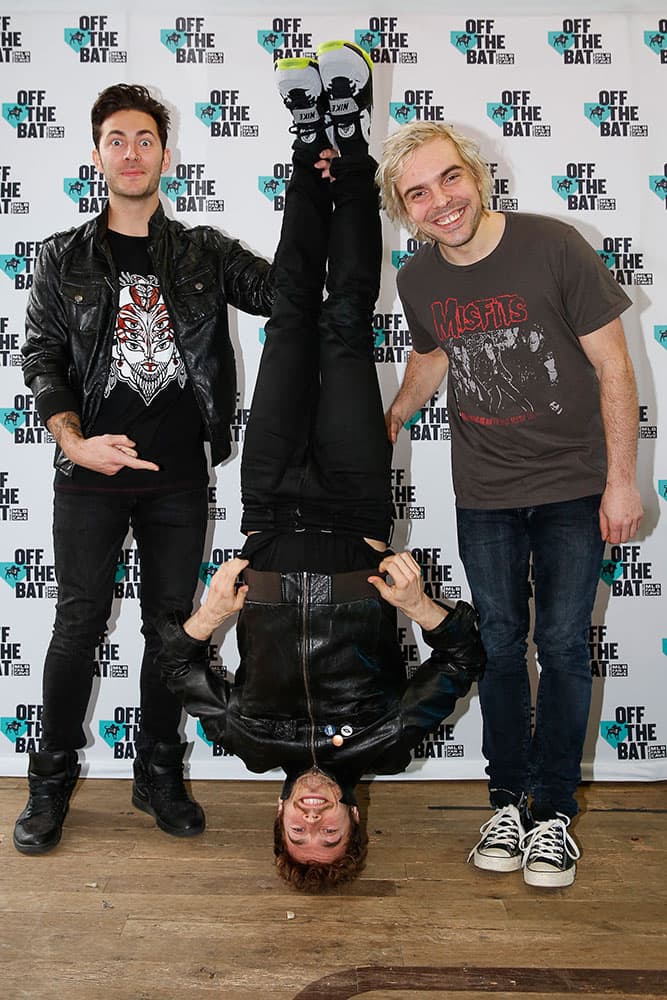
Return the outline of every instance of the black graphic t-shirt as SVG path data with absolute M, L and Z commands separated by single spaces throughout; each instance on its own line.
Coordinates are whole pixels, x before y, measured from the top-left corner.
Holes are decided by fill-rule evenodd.
M 159 464 L 160 472 L 124 468 L 111 478 L 75 465 L 71 481 L 71 487 L 102 489 L 106 491 L 137 489 L 171 490 L 203 485 L 208 481 L 206 461 L 203 446 L 203 423 L 174 335 L 171 321 L 148 252 L 148 237 L 132 237 L 108 231 L 108 239 L 119 280 L 119 307 L 113 339 L 109 372 L 102 403 L 89 437 L 107 433 L 127 435 L 133 442 L 140 458 Z
M 604 491 L 606 475 L 606 457 L 597 376 L 579 341 L 617 317 L 632 303 L 591 247 L 571 225 L 540 216 L 508 212 L 502 239 L 491 255 L 469 266 L 456 266 L 445 261 L 437 246 L 424 246 L 398 273 L 398 288 L 416 352 L 426 354 L 438 346 L 448 354 L 448 408 L 451 431 L 453 478 L 458 507 L 491 509 L 559 502 Z

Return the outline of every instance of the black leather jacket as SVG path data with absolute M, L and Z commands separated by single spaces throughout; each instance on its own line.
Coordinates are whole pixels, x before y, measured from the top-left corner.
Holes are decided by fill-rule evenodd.
M 22 348 L 24 379 L 35 398 L 36 407 L 43 424 L 57 412 L 73 411 L 79 415 L 84 436 L 90 432 L 100 407 L 109 371 L 113 333 L 118 309 L 118 282 L 112 257 L 106 241 L 107 211 L 79 228 L 53 235 L 43 243 L 27 305 L 26 340 Z M 252 314 L 269 315 L 273 297 L 272 266 L 211 227 L 188 228 L 166 217 L 160 205 L 149 222 L 149 252 L 174 329 L 175 337 L 201 413 L 214 466 L 228 456 L 231 450 L 229 428 L 236 404 L 236 380 L 234 354 L 229 335 L 227 308 L 228 304 Z M 55 465 L 65 473 L 71 473 L 72 464 L 57 447 Z
M 482 673 L 485 660 L 473 609 L 462 600 L 439 627 L 422 635 L 434 653 L 408 682 L 396 631 L 396 613 L 367 581 L 367 571 L 330 576 L 311 573 L 275 573 L 246 570 L 243 575 L 250 590 L 237 624 L 240 663 L 232 687 L 207 664 L 208 643 L 190 638 L 182 629 L 182 616 L 172 615 L 160 628 L 163 646 L 160 659 L 165 680 L 190 714 L 200 719 L 207 738 L 240 757 L 251 772 L 262 772 L 280 766 L 290 778 L 314 766 L 336 777 L 341 787 L 353 787 L 364 773 L 400 773 L 411 763 L 410 749 L 450 714 L 456 701 Z M 343 738 L 340 747 L 333 744 L 334 735 Z

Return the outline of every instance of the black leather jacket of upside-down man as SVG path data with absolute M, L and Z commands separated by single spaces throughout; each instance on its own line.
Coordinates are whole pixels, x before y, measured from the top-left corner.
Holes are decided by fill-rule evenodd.
M 115 267 L 106 239 L 107 211 L 77 229 L 53 235 L 43 243 L 28 301 L 26 316 L 26 340 L 22 348 L 24 378 L 35 399 L 36 408 L 43 423 L 58 412 L 73 411 L 79 415 L 84 436 L 89 435 L 101 404 L 110 366 L 113 335 L 119 303 L 119 286 Z M 255 315 L 270 315 L 273 293 L 270 264 L 212 228 L 202 226 L 189 229 L 177 221 L 168 220 L 160 205 L 150 219 L 148 250 L 173 327 L 175 339 L 199 406 L 214 466 L 228 456 L 231 450 L 229 428 L 236 404 L 236 374 L 227 313 L 228 304 Z M 72 464 L 57 447 L 54 465 L 66 474 L 71 473 Z
M 258 572 L 247 569 L 242 576 L 250 588 L 236 627 L 240 661 L 232 686 L 207 665 L 208 642 L 190 638 L 182 627 L 182 618 L 174 614 L 161 625 L 163 675 L 170 689 L 181 699 L 188 713 L 200 719 L 207 738 L 240 757 L 251 772 L 263 772 L 280 766 L 290 778 L 314 766 L 336 777 L 342 788 L 353 787 L 364 773 L 401 773 L 411 761 L 410 749 L 446 717 L 483 671 L 485 656 L 476 625 L 478 615 L 462 600 L 439 627 L 422 635 L 434 652 L 408 682 L 397 634 L 395 609 L 382 600 L 363 572 L 336 574 Z M 342 736 L 342 746 L 334 745 L 333 735 Z

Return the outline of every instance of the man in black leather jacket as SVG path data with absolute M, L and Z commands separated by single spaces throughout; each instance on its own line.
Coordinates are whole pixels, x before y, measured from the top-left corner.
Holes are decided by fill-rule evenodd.
M 280 90 L 297 123 L 292 177 L 287 190 L 281 240 L 275 262 L 276 295 L 247 426 L 242 463 L 243 529 L 248 535 L 242 558 L 224 563 L 212 579 L 208 599 L 193 615 L 172 613 L 160 627 L 163 641 L 162 663 L 168 684 L 190 714 L 200 718 L 207 737 L 240 757 L 254 773 L 280 767 L 286 774 L 274 836 L 278 872 L 293 885 L 315 892 L 356 876 L 363 864 L 366 846 L 353 789 L 364 773 L 400 773 L 410 764 L 412 748 L 447 716 L 481 673 L 485 660 L 472 607 L 461 600 L 452 610 L 425 595 L 420 567 L 408 552 L 395 554 L 386 547 L 392 524 L 391 460 L 373 354 L 372 314 L 379 287 L 381 242 L 374 162 L 368 153 L 362 108 L 341 122 L 328 102 L 340 157 L 331 160 L 322 119 L 299 128 L 299 100 L 310 97 L 310 108 L 321 109 L 323 92 L 340 92 L 354 79 L 356 100 L 370 85 L 370 61 L 358 47 L 337 41 L 319 49 L 319 67 L 308 59 L 277 61 Z M 240 663 L 231 686 L 206 663 L 211 634 L 223 621 L 236 614 Z M 396 608 L 419 625 L 433 653 L 408 682 L 397 635 Z
M 40 416 L 56 440 L 54 534 L 58 597 L 54 632 L 46 657 L 43 681 L 43 732 L 39 752 L 29 755 L 30 799 L 16 825 L 14 843 L 20 852 L 40 854 L 56 846 L 79 769 L 76 750 L 86 745 L 84 721 L 92 685 L 94 649 L 106 630 L 120 548 L 131 525 L 141 561 L 141 606 L 145 651 L 141 668 L 141 721 L 133 789 L 133 804 L 155 817 L 159 827 L 176 837 L 202 833 L 205 821 L 201 808 L 187 797 L 181 772 L 185 746 L 178 733 L 182 707 L 162 682 L 155 660 L 158 643 L 155 620 L 167 608 L 190 606 L 202 557 L 207 521 L 208 471 L 203 441 L 209 441 L 213 466 L 230 454 L 229 424 L 236 404 L 235 362 L 228 327 L 228 304 L 260 316 L 269 314 L 274 293 L 270 265 L 208 226 L 189 229 L 166 217 L 159 203 L 159 178 L 169 168 L 168 111 L 142 87 L 118 84 L 101 92 L 91 112 L 95 165 L 105 176 L 109 191 L 108 205 L 97 219 L 44 241 L 27 307 L 24 375 Z

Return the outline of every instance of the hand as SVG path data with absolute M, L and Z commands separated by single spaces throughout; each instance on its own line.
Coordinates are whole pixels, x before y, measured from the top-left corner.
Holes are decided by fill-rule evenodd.
M 603 494 L 600 505 L 599 518 L 600 530 L 603 540 L 612 544 L 622 544 L 630 540 L 638 531 L 643 515 L 643 510 L 640 495 L 635 485 L 616 487 L 608 484 Z
M 122 468 L 126 467 L 151 471 L 159 471 L 159 466 L 152 462 L 139 459 L 133 441 L 125 435 L 106 434 L 89 438 L 69 433 L 62 441 L 63 451 L 68 458 L 77 465 L 108 476 L 113 476 Z
M 391 407 L 385 415 L 385 422 L 387 431 L 387 435 L 392 444 L 396 444 L 399 433 L 403 425 L 403 421 L 395 411 Z
M 421 568 L 409 551 L 405 551 L 386 557 L 379 565 L 380 572 L 389 574 L 392 581 L 389 585 L 381 577 L 372 576 L 367 579 L 378 591 L 384 600 L 401 611 L 427 631 L 434 629 L 447 617 L 447 612 L 428 597 L 424 591 L 423 578 Z
M 320 151 L 320 159 L 314 163 L 315 168 L 321 171 L 322 178 L 334 182 L 335 178 L 330 174 L 330 168 L 332 160 L 339 156 L 338 150 L 331 148 Z
M 186 633 L 197 639 L 207 639 L 226 619 L 240 611 L 245 601 L 248 590 L 248 585 L 237 586 L 237 577 L 249 564 L 247 559 L 234 558 L 222 564 L 211 579 L 207 599 L 183 626 Z

